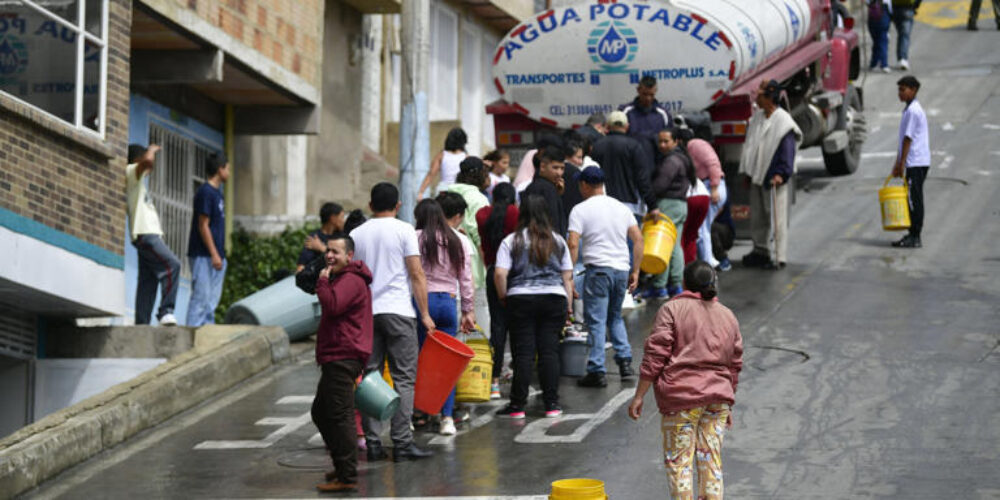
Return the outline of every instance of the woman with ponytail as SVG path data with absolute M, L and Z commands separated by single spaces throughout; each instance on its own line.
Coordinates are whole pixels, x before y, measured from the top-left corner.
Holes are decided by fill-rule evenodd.
M 549 220 L 546 200 L 542 196 L 529 195 L 522 202 L 516 231 L 501 241 L 495 266 L 495 282 L 498 300 L 506 306 L 506 317 L 511 335 L 514 370 L 509 404 L 497 412 L 499 416 L 520 419 L 524 418 L 533 366 L 537 355 L 539 379 L 542 389 L 546 417 L 554 418 L 562 414 L 558 392 L 560 371 L 559 360 L 559 338 L 569 312 L 573 290 L 572 273 L 573 267 L 567 243 L 561 236 L 555 233 Z
M 474 295 L 472 272 L 472 245 L 449 226 L 440 204 L 431 198 L 419 201 L 414 211 L 421 261 L 427 279 L 428 310 L 437 329 L 455 337 L 460 326 L 463 332 L 471 331 L 475 326 Z M 453 436 L 456 432 L 453 415 L 455 392 L 453 388 L 441 409 L 440 434 Z M 422 325 L 418 325 L 418 342 L 422 346 L 428 333 Z M 455 297 L 460 293 L 461 301 L 461 319 L 458 324 L 458 305 Z
M 723 499 L 723 480 L 721 450 L 724 434 L 731 425 L 731 410 L 742 365 L 743 346 L 738 322 L 734 314 L 717 300 L 717 277 L 713 268 L 703 261 L 695 261 L 684 269 L 684 292 L 666 303 L 658 311 L 653 331 L 646 341 L 639 382 L 627 414 L 637 421 L 642 414 L 644 394 L 652 387 L 661 417 L 664 455 L 670 489 L 669 499 L 692 498 Z M 697 484 L 697 493 L 691 492 Z
M 493 360 L 491 394 L 491 399 L 500 399 L 499 385 L 505 354 L 505 346 L 507 342 L 507 327 L 504 315 L 504 306 L 498 301 L 495 283 L 495 264 L 498 250 L 503 239 L 516 230 L 519 212 L 516 203 L 516 189 L 507 181 L 494 186 L 492 204 L 479 210 L 476 214 L 476 221 L 482 247 L 484 264 L 486 268 L 486 292 L 490 318 L 490 341 L 493 351 Z

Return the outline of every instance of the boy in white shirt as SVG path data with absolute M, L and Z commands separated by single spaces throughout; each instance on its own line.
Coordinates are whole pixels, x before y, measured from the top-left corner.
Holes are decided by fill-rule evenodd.
M 903 177 L 905 172 L 905 179 L 908 185 L 911 224 L 908 234 L 901 239 L 891 244 L 895 247 L 910 248 L 921 248 L 921 234 L 924 217 L 924 208 L 923 185 L 928 173 L 931 158 L 929 144 L 927 117 L 916 97 L 921 84 L 914 76 L 903 76 L 897 83 L 899 101 L 906 103 L 900 123 L 898 154 L 892 172 L 893 177 Z

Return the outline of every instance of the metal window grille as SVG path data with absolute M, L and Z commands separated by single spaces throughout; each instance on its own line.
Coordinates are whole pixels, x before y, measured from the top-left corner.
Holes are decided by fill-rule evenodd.
M 36 319 L 34 315 L 22 312 L 12 307 L 0 307 L 0 354 L 19 359 L 30 359 L 34 357 L 36 350 Z
M 157 158 L 155 167 L 150 177 L 149 193 L 157 209 L 164 235 L 164 241 L 180 259 L 182 264 L 182 277 L 190 278 L 190 265 L 186 256 L 193 213 L 193 200 L 195 191 L 204 181 L 204 166 L 207 158 L 214 150 L 188 137 L 157 124 L 150 124 L 150 142 L 160 145 L 162 149 Z

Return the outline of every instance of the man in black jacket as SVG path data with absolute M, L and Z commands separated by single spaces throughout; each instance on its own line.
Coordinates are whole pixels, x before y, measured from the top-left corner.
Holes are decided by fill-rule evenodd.
M 539 162 L 539 167 L 532 182 L 521 194 L 521 201 L 526 200 L 529 195 L 542 196 L 545 200 L 550 221 L 554 230 L 565 238 L 568 230 L 568 220 L 563 208 L 562 194 L 564 190 L 563 175 L 565 167 L 564 156 L 561 148 L 548 147 L 538 156 Z
M 629 126 L 626 114 L 620 111 L 611 112 L 608 118 L 608 135 L 594 145 L 591 156 L 603 169 L 606 179 L 605 189 L 608 195 L 620 201 L 630 208 L 635 215 L 640 216 L 644 213 L 642 205 L 644 202 L 651 212 L 656 212 L 656 199 L 652 192 L 650 177 L 654 167 L 652 158 L 638 141 L 626 135 Z

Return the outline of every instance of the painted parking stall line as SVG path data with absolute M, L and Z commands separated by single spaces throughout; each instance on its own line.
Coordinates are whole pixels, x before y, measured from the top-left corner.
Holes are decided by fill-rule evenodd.
M 634 390 L 627 389 L 620 392 L 603 406 L 596 414 L 567 414 L 555 419 L 544 419 L 531 422 L 515 438 L 515 442 L 535 444 L 568 443 L 580 443 L 596 428 L 610 418 L 617 409 L 632 397 Z M 572 420 L 587 420 L 570 434 L 566 435 L 550 435 L 546 432 L 552 427 Z

